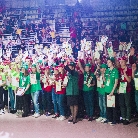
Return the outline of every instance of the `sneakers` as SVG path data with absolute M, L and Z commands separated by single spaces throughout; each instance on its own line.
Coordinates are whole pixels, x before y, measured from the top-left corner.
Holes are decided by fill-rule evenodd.
M 19 109 L 16 113 L 16 116 L 18 116 L 22 115 L 22 111 L 20 110 Z
M 108 120 L 105 118 L 104 117 L 101 121 L 101 123 L 103 123 Z
M 98 117 L 100 118 L 96 119 L 96 122 L 100 122 L 104 119 L 102 117 Z
M 58 115 L 60 114 L 56 114 L 51 118 L 55 118 L 54 119 L 60 116 Z
M 102 123 L 111 124 L 113 122 L 109 122 L 107 119 Z
M 138 124 L 135 126 L 138 127 Z
M 40 117 L 40 115 L 41 114 L 37 113 L 33 116 L 36 118 Z
M 87 120 L 91 122 L 93 121 L 93 118 L 91 117 Z
M 106 120 L 102 123 L 104 123 L 108 124 L 108 120 Z
M 109 124 L 112 126 L 116 125 L 116 122 L 113 122 Z
M 66 120 L 65 116 L 61 116 L 60 119 L 60 121 Z
M 52 113 L 46 112 L 46 116 L 50 116 L 51 114 Z
M 36 114 L 35 112 L 32 116 L 33 117 L 35 117 L 35 113 Z
M 131 123 L 127 120 L 124 120 L 123 123 L 123 125 L 129 125 Z
M 59 117 L 55 120 L 59 120 L 62 121 L 66 119 L 65 116 L 61 116 Z
M 68 120 L 68 124 L 69 123 L 73 122 L 73 117 L 71 115 Z
M 68 123 L 74 122 L 73 121 L 73 119 L 69 120 L 68 119 Z
M 3 109 L 2 108 L 0 111 L 0 115 L 6 114 L 5 113 Z

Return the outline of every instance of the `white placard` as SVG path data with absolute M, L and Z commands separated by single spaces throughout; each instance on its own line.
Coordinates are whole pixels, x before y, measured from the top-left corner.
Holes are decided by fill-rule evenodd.
M 25 88 L 23 87 L 19 87 L 17 91 L 16 95 L 21 96 L 22 96 L 23 92 L 24 94 Z
M 119 91 L 119 93 L 126 93 L 127 82 L 120 82 Z
M 61 91 L 61 82 L 60 81 L 56 81 L 56 92 Z
M 99 51 L 103 51 L 103 47 L 102 42 L 98 42 L 96 43 L 97 47 L 98 52 Z
M 2 76 L 0 76 L 0 85 L 2 85 Z
M 114 95 L 112 96 L 107 95 L 107 107 L 115 107 L 115 96 Z
M 19 87 L 19 78 L 15 76 L 12 76 L 12 86 Z
M 96 59 L 100 59 L 100 55 L 98 51 L 96 51 L 94 55 L 95 60 Z
M 97 87 L 101 88 L 102 83 L 103 85 L 103 80 L 101 75 L 99 78 L 99 81 L 97 78 Z
M 63 82 L 63 85 L 67 85 L 68 81 L 68 77 L 66 75 Z
M 135 89 L 138 90 L 138 78 L 134 78 L 135 85 Z
M 31 84 L 37 84 L 36 75 L 37 74 L 30 74 L 30 80 Z

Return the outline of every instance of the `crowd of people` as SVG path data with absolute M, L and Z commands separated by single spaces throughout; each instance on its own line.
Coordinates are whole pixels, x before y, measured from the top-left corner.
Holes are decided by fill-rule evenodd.
M 138 73 L 138 58 L 135 47 L 131 47 L 127 44 L 130 40 L 124 27 L 119 35 L 119 39 L 116 37 L 116 41 L 112 42 L 113 31 L 116 35 L 120 31 L 116 25 L 106 25 L 104 30 L 100 32 L 100 22 L 95 26 L 96 23 L 89 20 L 86 24 L 82 23 L 79 15 L 76 11 L 72 18 L 66 22 L 70 28 L 70 40 L 67 42 L 61 39 L 59 34 L 55 35 L 55 30 L 52 30 L 45 20 L 39 23 L 31 22 L 25 24 L 18 19 L 14 18 L 4 20 L 1 30 L 1 42 L 2 48 L 6 50 L 6 54 L 3 54 L 0 63 L 0 115 L 4 115 L 6 110 L 8 109 L 9 113 L 15 114 L 19 117 L 27 117 L 31 115 L 35 118 L 37 118 L 44 114 L 61 121 L 68 119 L 68 122 L 75 124 L 81 118 L 86 119 L 91 122 L 95 119 L 98 122 L 114 125 L 118 123 L 123 123 L 123 125 L 128 125 L 133 117 L 138 115 L 138 86 L 137 88 L 138 81 L 137 77 Z M 9 50 L 9 45 L 13 45 L 12 44 L 17 46 L 19 53 L 15 56 L 12 55 L 12 51 Z M 2 35 L 5 33 L 12 33 L 11 38 L 5 40 Z M 29 43 L 33 44 L 33 49 L 31 49 L 32 53 L 27 50 L 26 46 Z M 44 46 L 40 48 L 41 43 L 45 41 L 47 42 L 51 42 L 50 46 Z M 99 42 L 99 34 L 104 35 L 108 35 L 108 37 L 103 37 L 104 39 Z M 34 41 L 30 40 L 30 33 L 35 33 Z M 56 30 L 59 31 L 60 23 L 56 22 Z M 84 29 L 86 25 L 93 28 L 92 30 Z M 29 39 L 26 41 L 21 39 L 24 37 Z M 24 28 L 26 31 L 25 35 L 23 32 Z M 17 38 L 13 41 L 14 36 Z M 65 23 L 63 19 L 61 23 Z M 119 40 L 123 43 L 119 44 Z M 113 50 L 118 48 L 118 51 Z
M 54 53 L 50 63 L 48 57 L 44 57 L 41 61 L 37 55 L 30 57 L 31 56 L 23 57 L 27 55 L 20 52 L 14 61 L 5 60 L 1 62 L 0 69 L 1 82 L 0 86 L 0 106 L 1 110 L 0 114 L 3 115 L 5 107 L 7 110 L 8 102 L 8 95 L 10 98 L 10 113 L 16 113 L 17 116 L 26 117 L 30 115 L 32 108 L 32 103 L 34 106 L 34 113 L 33 117 L 37 118 L 41 115 L 44 114 L 49 117 L 52 113 L 52 108 L 54 111 L 54 115 L 52 117 L 62 121 L 66 119 L 66 116 L 70 116 L 69 122 L 77 123 L 77 117 L 81 117 L 79 116 L 83 114 L 88 121 L 93 121 L 95 115 L 93 111 L 97 110 L 96 105 L 95 99 L 98 98 L 100 110 L 99 118 L 95 120 L 103 123 L 109 123 L 114 126 L 117 123 L 122 123 L 127 126 L 130 122 L 132 114 L 137 113 L 138 104 L 137 83 L 137 56 L 135 56 L 135 49 L 131 46 L 129 58 L 124 52 L 124 55 L 122 51 L 121 56 L 118 57 L 114 51 L 114 57 L 109 57 L 107 52 L 105 56 L 102 52 L 100 59 L 95 58 L 92 49 L 89 55 L 85 50 L 82 55 L 78 56 L 78 60 L 72 57 L 67 57 L 65 53 L 62 58 L 57 58 L 57 54 Z M 136 109 L 135 109 L 133 96 L 135 91 L 135 97 Z M 104 46 L 105 52 L 107 48 Z M 122 118 L 120 121 L 120 116 Z

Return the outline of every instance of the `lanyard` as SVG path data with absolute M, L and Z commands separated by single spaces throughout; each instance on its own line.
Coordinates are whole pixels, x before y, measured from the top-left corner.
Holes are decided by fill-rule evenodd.
M 109 79 L 111 74 L 114 69 L 114 68 L 111 70 L 109 70 L 108 79 Z

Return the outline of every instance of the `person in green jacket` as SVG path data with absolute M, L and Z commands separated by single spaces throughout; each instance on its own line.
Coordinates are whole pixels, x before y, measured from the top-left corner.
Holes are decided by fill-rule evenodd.
M 106 120 L 106 110 L 105 95 L 105 90 L 104 86 L 105 88 L 104 83 L 104 75 L 107 68 L 107 65 L 105 64 L 101 64 L 100 67 L 100 74 L 96 72 L 98 71 L 96 69 L 95 73 L 97 81 L 97 89 L 99 102 L 100 112 L 100 117 L 97 119 L 95 120 L 98 122 L 104 123 Z
M 79 63 L 80 70 L 83 72 L 84 76 L 83 90 L 83 94 L 84 100 L 86 111 L 87 114 L 85 118 L 87 119 L 88 117 L 88 121 L 92 121 L 93 120 L 94 100 L 94 90 L 95 82 L 96 78 L 95 80 L 95 76 L 91 71 L 91 66 L 90 64 L 86 64 L 84 70 L 80 62 L 79 60 L 78 64 Z
M 73 124 L 77 123 L 76 119 L 77 120 L 76 116 L 77 118 L 78 108 L 78 100 L 79 96 L 78 98 L 79 94 L 78 81 L 78 73 L 79 72 L 75 71 L 75 64 L 74 62 L 70 62 L 70 63 L 68 66 L 66 62 L 65 64 L 65 70 L 69 71 L 68 72 L 68 82 L 66 87 L 67 103 L 70 107 L 71 112 L 72 116 L 72 119 L 68 120 L 68 122 L 73 122 Z
M 35 111 L 35 115 L 34 113 L 33 117 L 38 118 L 40 116 L 39 109 L 38 98 L 41 90 L 42 90 L 40 82 L 40 74 L 39 67 L 37 65 L 33 64 L 32 67 L 32 73 L 30 75 L 30 80 L 31 86 L 30 84 L 31 95 L 34 105 Z
M 0 66 L 0 115 L 3 115 L 4 113 L 5 102 L 7 105 L 8 103 L 8 94 L 4 89 L 4 87 L 6 83 L 6 77 L 4 72 L 3 71 L 4 68 L 1 64 Z M 3 96 L 4 94 L 4 98 L 3 100 Z
M 26 65 L 24 65 L 21 70 L 20 74 L 19 87 L 19 88 L 23 88 L 24 90 L 23 94 L 22 92 L 22 97 L 23 111 L 22 117 L 27 117 L 29 112 L 29 104 L 30 94 L 29 96 L 30 92 L 30 88 L 29 90 L 30 86 L 30 78 L 28 70 L 28 66 Z
M 105 85 L 105 93 L 106 103 L 107 101 L 107 96 L 109 99 L 113 96 L 115 96 L 115 107 L 108 107 L 106 108 L 107 116 L 107 121 L 103 122 L 105 123 L 109 123 L 110 121 L 110 125 L 114 125 L 116 124 L 118 120 L 117 108 L 118 100 L 117 102 L 118 97 L 117 90 L 119 75 L 118 69 L 115 68 L 115 60 L 112 56 L 111 58 L 108 58 L 107 62 L 108 68 L 105 73 L 104 79 Z

